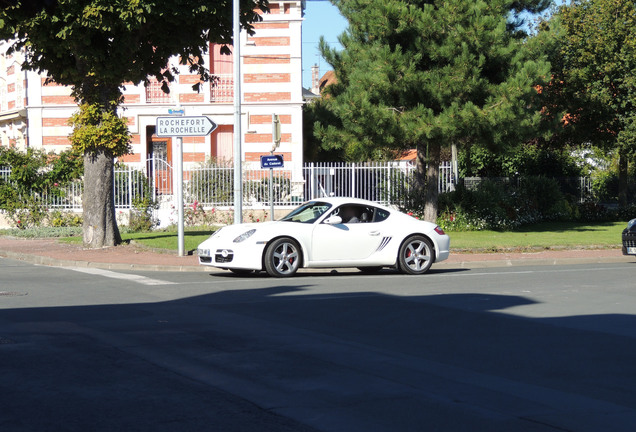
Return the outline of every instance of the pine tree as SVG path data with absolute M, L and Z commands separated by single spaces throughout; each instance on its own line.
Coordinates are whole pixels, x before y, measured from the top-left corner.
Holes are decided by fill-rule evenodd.
M 538 120 L 537 93 L 535 86 L 549 78 L 549 64 L 528 48 L 520 17 L 523 11 L 537 12 L 546 8 L 550 2 L 543 0 L 476 0 L 332 0 L 350 24 L 340 39 L 343 50 L 333 49 L 321 40 L 321 53 L 334 69 L 338 82 L 329 87 L 325 104 L 338 121 L 328 124 L 316 125 L 316 133 L 326 148 L 343 147 L 348 158 L 357 160 L 390 156 L 401 150 L 417 148 L 418 185 L 425 194 L 425 218 L 433 222 L 437 216 L 438 180 L 441 149 L 453 145 L 483 144 L 491 148 L 517 142 L 529 133 Z

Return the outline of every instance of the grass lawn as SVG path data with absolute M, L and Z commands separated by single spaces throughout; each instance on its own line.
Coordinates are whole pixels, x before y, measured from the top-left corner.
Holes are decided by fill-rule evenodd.
M 626 222 L 614 222 L 587 224 L 571 222 L 551 222 L 527 226 L 513 232 L 487 231 L 459 232 L 448 232 L 451 239 L 451 248 L 455 250 L 469 249 L 488 250 L 517 249 L 557 248 L 592 247 L 610 248 L 621 247 L 621 233 L 626 226 Z
M 154 232 L 136 233 L 121 233 L 122 239 L 125 243 L 132 242 L 154 249 L 165 250 L 178 250 L 178 233 L 175 231 L 152 231 Z M 213 231 L 209 230 L 189 230 L 184 232 L 184 241 L 185 251 L 191 251 L 196 249 L 198 245 L 209 237 Z M 60 241 L 75 244 L 80 244 L 83 240 L 81 236 L 69 237 L 61 238 Z
M 527 226 L 513 232 L 490 231 L 448 232 L 451 239 L 451 250 L 455 252 L 463 250 L 493 251 L 508 250 L 524 250 L 557 248 L 618 248 L 621 244 L 621 234 L 626 225 L 626 222 L 589 223 L 561 222 L 551 222 Z M 158 231 L 145 233 L 122 233 L 123 241 L 132 241 L 150 248 L 170 250 L 177 250 L 177 232 L 173 231 L 167 232 Z M 184 234 L 185 251 L 195 250 L 200 243 L 209 237 L 211 230 L 187 230 Z M 81 237 L 64 238 L 64 241 L 79 243 L 82 241 Z

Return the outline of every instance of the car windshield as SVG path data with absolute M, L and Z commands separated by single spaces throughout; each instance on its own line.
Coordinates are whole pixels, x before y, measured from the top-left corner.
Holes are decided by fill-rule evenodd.
M 307 223 L 313 223 L 331 207 L 331 204 L 324 202 L 313 201 L 304 204 L 294 210 L 280 220 L 285 221 Z

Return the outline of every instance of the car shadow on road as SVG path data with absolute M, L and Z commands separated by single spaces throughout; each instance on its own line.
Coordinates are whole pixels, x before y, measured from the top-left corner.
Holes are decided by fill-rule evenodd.
M 340 292 L 312 294 L 312 273 L 290 280 L 247 278 L 254 288 L 228 289 L 168 301 L 59 307 L 32 307 L 0 310 L 0 334 L 7 343 L 0 344 L 1 422 L 10 431 L 47 430 L 46 425 L 68 426 L 67 430 L 113 431 L 225 430 L 292 431 L 311 430 L 449 431 L 540 430 L 632 430 L 636 406 L 636 343 L 636 316 L 628 314 L 570 315 L 532 318 L 514 313 L 520 308 L 540 305 L 530 296 L 472 292 L 402 296 L 370 291 L 346 291 L 349 276 L 362 274 L 338 271 Z M 425 276 L 398 279 L 404 281 L 428 282 Z M 270 426 L 257 426 L 259 416 L 267 417 Z M 130 295 L 133 285 L 121 287 L 122 296 Z

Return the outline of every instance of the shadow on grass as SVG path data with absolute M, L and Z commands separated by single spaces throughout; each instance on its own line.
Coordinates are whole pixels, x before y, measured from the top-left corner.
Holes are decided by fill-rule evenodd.
M 622 224 L 622 222 L 601 222 L 593 223 L 585 222 L 587 223 L 569 222 L 549 222 L 538 224 L 523 226 L 511 232 L 530 233 L 555 232 L 567 232 L 571 231 L 582 232 L 588 232 L 601 231 L 613 228 L 618 224 Z

